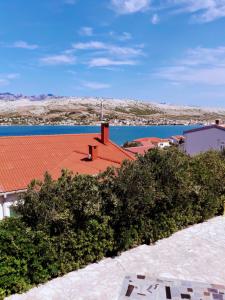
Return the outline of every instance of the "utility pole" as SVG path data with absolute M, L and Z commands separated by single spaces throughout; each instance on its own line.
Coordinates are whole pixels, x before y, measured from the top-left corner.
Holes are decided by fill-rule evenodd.
M 102 122 L 104 118 L 103 105 L 103 99 L 101 99 L 101 112 L 100 119 Z

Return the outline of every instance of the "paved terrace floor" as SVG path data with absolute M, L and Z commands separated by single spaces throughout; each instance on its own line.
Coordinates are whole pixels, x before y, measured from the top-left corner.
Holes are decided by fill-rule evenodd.
M 60 278 L 55 279 L 45 284 L 33 289 L 26 293 L 21 295 L 15 295 L 7 298 L 13 300 L 98 300 L 117 300 L 120 293 L 124 277 L 128 274 L 147 274 L 153 277 L 162 277 L 174 279 L 197 281 L 208 283 L 215 283 L 225 285 L 225 217 L 218 217 L 201 224 L 196 225 L 176 233 L 166 239 L 161 240 L 152 246 L 144 245 L 123 253 L 122 255 L 114 259 L 109 258 L 103 260 L 97 264 L 90 265 L 83 269 L 68 274 Z

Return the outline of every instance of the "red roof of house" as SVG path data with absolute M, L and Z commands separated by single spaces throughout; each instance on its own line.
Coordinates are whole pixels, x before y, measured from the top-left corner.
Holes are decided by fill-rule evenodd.
M 144 155 L 148 150 L 156 148 L 156 146 L 152 144 L 148 144 L 148 146 L 141 146 L 133 147 L 125 148 L 126 151 L 131 153 L 133 154 L 137 154 Z
M 135 140 L 136 142 L 147 143 L 152 143 L 167 142 L 168 140 L 169 139 L 164 139 L 156 137 L 147 137 L 145 138 L 140 138 Z
M 51 174 L 54 179 L 58 178 L 62 169 L 67 169 L 71 170 L 75 173 L 96 175 L 110 166 L 119 167 L 124 159 L 135 159 L 124 150 L 110 141 L 106 145 L 101 142 L 101 134 L 72 134 L 70 135 L 29 136 L 17 137 L 0 137 L 0 192 L 7 192 L 25 189 L 32 179 L 43 179 L 43 174 L 47 171 Z M 98 158 L 92 161 L 87 159 L 89 154 L 88 145 L 98 145 Z

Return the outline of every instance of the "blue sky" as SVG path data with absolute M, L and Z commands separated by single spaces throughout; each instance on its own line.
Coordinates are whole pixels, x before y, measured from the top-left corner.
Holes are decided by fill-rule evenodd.
M 34 1 L 26 0 L 0 0 L 0 92 L 10 92 L 28 94 L 53 93 L 58 95 L 95 96 L 142 99 L 162 102 L 206 106 L 225 106 L 225 0 L 44 0 Z

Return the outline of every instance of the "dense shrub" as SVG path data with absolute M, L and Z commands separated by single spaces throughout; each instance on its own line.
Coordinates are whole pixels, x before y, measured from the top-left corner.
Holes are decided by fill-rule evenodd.
M 43 182 L 33 181 L 19 203 L 16 209 L 20 217 L 5 220 L 0 223 L 0 297 L 13 293 L 25 291 L 32 286 L 99 260 L 105 256 L 113 255 L 137 245 L 144 243 L 150 244 L 161 238 L 167 237 L 174 232 L 195 223 L 201 222 L 221 213 L 225 197 L 225 153 L 208 152 L 192 158 L 172 147 L 164 150 L 155 149 L 140 157 L 135 161 L 125 161 L 120 169 L 110 169 L 96 177 L 81 175 L 74 175 L 67 171 L 62 171 L 61 177 L 55 181 L 47 173 Z
M 99 260 L 106 256 L 107 252 L 112 250 L 113 243 L 112 238 L 112 231 L 109 227 L 107 218 L 101 222 L 94 220 L 89 221 L 85 231 L 68 231 L 58 236 L 49 236 L 43 231 L 32 230 L 18 218 L 11 218 L 0 222 L 0 299 L 8 295 L 25 291 L 34 285 L 44 282 L 51 278 L 62 275 L 76 269 L 84 266 L 88 263 L 94 262 Z
M 110 215 L 112 226 L 115 232 L 116 251 L 120 251 L 141 243 L 151 243 L 189 225 L 203 221 L 211 217 L 221 213 L 225 194 L 225 155 L 211 151 L 192 158 L 181 152 L 175 148 L 170 148 L 165 150 L 151 150 L 145 156 L 141 156 L 134 162 L 125 162 L 119 170 L 109 170 L 100 176 L 100 180 L 103 202 L 104 214 Z
M 33 231 L 28 227 L 19 219 L 12 218 L 10 219 L 6 219 L 0 223 L 0 299 L 10 294 L 24 291 L 31 287 L 34 284 L 44 282 L 55 275 L 55 263 L 57 256 L 55 250 L 50 241 L 49 237 L 42 232 L 38 231 Z

